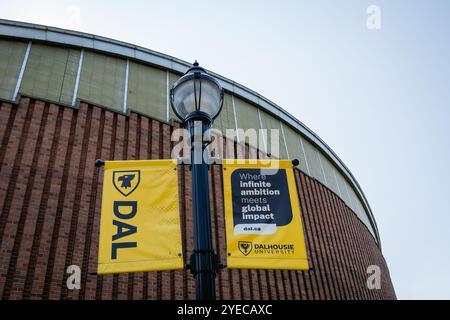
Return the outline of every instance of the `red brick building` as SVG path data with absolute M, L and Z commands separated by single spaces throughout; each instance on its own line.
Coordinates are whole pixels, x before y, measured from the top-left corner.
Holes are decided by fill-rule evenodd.
M 121 42 L 71 31 L 0 20 L 0 292 L 2 299 L 193 299 L 195 295 L 194 281 L 189 271 L 169 271 L 100 276 L 95 275 L 98 249 L 98 237 L 103 171 L 93 166 L 96 159 L 116 160 L 127 159 L 170 159 L 172 147 L 171 133 L 181 125 L 175 121 L 168 102 L 168 89 L 175 80 L 188 69 L 189 64 L 172 57 Z M 310 266 L 310 271 L 262 270 L 222 270 L 217 277 L 217 297 L 221 299 L 396 299 L 386 262 L 383 257 L 376 223 L 367 200 L 355 178 L 333 151 L 308 128 L 269 100 L 234 82 L 214 73 L 226 91 L 224 109 L 214 125 L 219 129 L 235 128 L 280 129 L 280 158 L 299 159 L 300 164 L 295 172 Z M 225 231 L 221 167 L 214 164 L 210 172 L 211 204 L 215 246 L 222 262 L 226 261 Z M 180 166 L 180 204 L 184 258 L 189 257 L 193 247 L 190 178 L 189 167 Z M 226 137 L 233 140 L 236 148 L 235 157 L 265 157 L 272 147 L 267 140 L 264 150 L 259 150 L 236 137 Z M 66 268 L 76 264 L 81 270 L 80 290 L 68 290 Z M 367 288 L 368 269 L 373 264 L 381 269 L 381 289 Z

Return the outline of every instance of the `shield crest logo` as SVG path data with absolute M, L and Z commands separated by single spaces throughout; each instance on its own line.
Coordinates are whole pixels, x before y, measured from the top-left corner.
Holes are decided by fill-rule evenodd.
M 246 257 L 252 250 L 252 242 L 244 241 L 239 241 L 238 243 L 238 247 L 241 253 L 245 255 Z
M 139 184 L 140 180 L 140 170 L 130 170 L 126 171 L 113 171 L 113 182 L 114 186 L 120 193 L 126 197 L 136 190 Z

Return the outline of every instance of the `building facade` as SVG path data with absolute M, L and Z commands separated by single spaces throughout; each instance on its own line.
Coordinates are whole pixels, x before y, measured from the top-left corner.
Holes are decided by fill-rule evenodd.
M 94 274 L 97 262 L 99 223 L 103 172 L 94 166 L 95 159 L 115 160 L 134 159 L 169 159 L 174 144 L 171 140 L 171 133 L 180 126 L 170 108 L 169 88 L 191 65 L 172 57 L 133 45 L 83 33 L 23 23 L 0 20 L 0 293 L 3 299 L 191 299 L 195 297 L 194 281 L 189 271 L 183 270 L 100 276 Z M 279 129 L 279 158 L 297 159 L 301 162 L 295 171 L 310 267 L 310 271 L 262 270 L 222 270 L 217 277 L 217 297 L 223 299 L 396 299 L 388 268 L 382 254 L 377 226 L 369 204 L 359 184 L 342 161 L 316 134 L 281 108 L 257 93 L 217 74 L 212 73 L 225 89 L 224 107 L 213 126 L 224 132 L 228 129 Z M 226 259 L 223 195 L 220 165 L 211 165 L 210 183 L 215 247 L 223 263 Z M 189 167 L 180 166 L 180 206 L 185 260 L 193 249 L 190 178 Z M 273 148 L 270 139 L 265 140 L 263 150 L 238 136 L 226 136 L 235 145 L 235 158 L 266 158 Z M 67 267 L 76 264 L 81 270 L 80 290 L 69 290 L 66 285 Z M 381 272 L 381 289 L 369 289 L 367 283 L 369 266 L 377 266 Z

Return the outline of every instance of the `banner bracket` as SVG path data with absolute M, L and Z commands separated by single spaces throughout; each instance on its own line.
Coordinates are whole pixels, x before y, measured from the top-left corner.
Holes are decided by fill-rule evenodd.
M 101 159 L 97 159 L 95 162 L 95 166 L 99 168 L 105 165 L 105 161 Z
M 190 258 L 190 262 L 184 267 L 192 272 L 190 273 L 194 275 L 201 273 L 216 273 L 222 269 L 226 267 L 221 263 L 217 255 L 213 250 L 194 250 Z M 199 267 L 203 265 L 203 266 L 208 265 L 212 267 L 203 269 Z

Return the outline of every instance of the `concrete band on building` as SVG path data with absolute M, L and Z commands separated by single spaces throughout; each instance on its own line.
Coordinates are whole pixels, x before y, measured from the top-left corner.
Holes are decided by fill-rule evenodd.
M 170 86 L 186 71 L 190 64 L 169 56 L 122 42 L 82 33 L 24 23 L 0 20 L 0 128 L 0 207 L 0 244 L 1 260 L 0 293 L 5 298 L 140 298 L 194 298 L 192 276 L 186 271 L 174 271 L 107 276 L 90 275 L 95 271 L 102 182 L 101 172 L 93 166 L 95 159 L 151 159 L 170 158 L 172 143 L 170 137 L 172 131 L 179 126 L 170 108 L 168 94 Z M 296 173 L 311 269 L 307 272 L 271 270 L 223 270 L 218 277 L 218 297 L 239 299 L 262 298 L 326 299 L 341 298 L 372 299 L 395 298 L 389 272 L 381 252 L 379 235 L 374 217 L 364 194 L 353 175 L 332 150 L 306 126 L 269 100 L 237 83 L 211 72 L 226 90 L 223 109 L 214 126 L 219 129 L 280 129 L 280 158 L 298 159 L 301 163 Z M 211 170 L 212 203 L 215 240 L 222 262 L 226 260 L 224 228 L 222 184 L 219 164 Z M 180 175 L 184 254 L 187 258 L 192 250 L 189 171 L 183 169 Z M 82 289 L 78 291 L 67 290 L 65 283 L 67 266 L 75 264 L 82 268 Z M 366 284 L 367 268 L 374 264 L 381 268 L 382 286 L 381 290 L 369 290 Z M 267 155 L 238 137 L 236 143 L 236 158 L 253 153 L 261 158 Z M 271 147 L 269 139 L 265 149 L 270 152 Z

